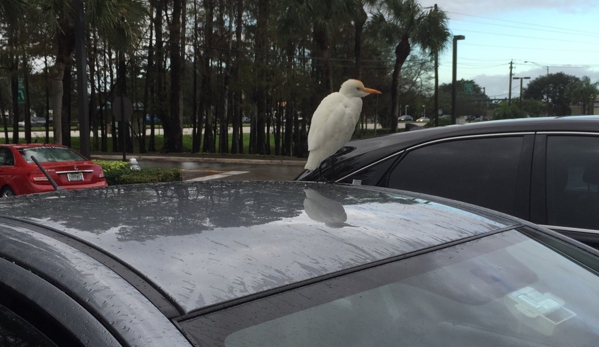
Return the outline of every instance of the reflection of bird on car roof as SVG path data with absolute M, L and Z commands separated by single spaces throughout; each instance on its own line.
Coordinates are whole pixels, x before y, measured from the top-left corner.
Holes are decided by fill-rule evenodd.
M 344 222 L 347 220 L 347 215 L 342 204 L 331 199 L 325 197 L 313 189 L 304 189 L 306 196 L 304 200 L 304 209 L 306 213 L 312 220 L 323 223 L 327 226 L 333 228 L 341 228 L 347 226 L 353 226 Z

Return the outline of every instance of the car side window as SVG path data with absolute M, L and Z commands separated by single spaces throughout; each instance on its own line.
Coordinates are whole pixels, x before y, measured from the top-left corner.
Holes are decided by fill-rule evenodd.
M 556 136 L 547 136 L 547 160 L 546 164 L 547 184 L 546 188 L 547 198 L 547 210 L 548 224 L 558 226 L 565 226 L 592 229 L 599 229 L 599 137 L 587 136 Z
M 11 150 L 7 148 L 0 148 L 0 165 L 3 166 L 10 166 L 14 165 L 14 158 L 13 154 Z
M 359 182 L 359 184 L 364 185 L 376 185 L 381 178 L 387 171 L 395 161 L 397 158 L 397 156 L 393 156 L 395 157 L 388 158 L 365 168 L 341 181 L 343 183 L 350 183 L 350 184 Z
M 46 346 L 55 347 L 56 345 L 32 325 L 22 318 L 4 306 L 0 305 L 0 345 L 5 346 L 19 346 L 26 347 L 31 346 L 42 347 Z
M 514 214 L 518 171 L 523 142 L 523 136 L 498 137 L 457 140 L 433 144 L 428 146 L 409 151 L 405 158 L 390 172 L 388 182 L 389 187 L 436 195 L 482 206 L 510 214 Z

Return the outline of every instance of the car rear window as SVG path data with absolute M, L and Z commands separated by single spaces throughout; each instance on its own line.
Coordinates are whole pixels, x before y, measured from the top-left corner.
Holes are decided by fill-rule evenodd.
M 597 274 L 521 233 L 511 230 L 476 240 L 332 279 L 184 321 L 182 325 L 198 345 L 235 347 L 248 346 L 436 346 L 595 346 L 599 333 L 599 298 L 596 289 L 599 285 Z
M 80 155 L 73 151 L 68 148 L 60 147 L 42 147 L 38 148 L 27 148 L 19 149 L 18 151 L 21 155 L 28 163 L 32 163 L 34 161 L 30 158 L 33 156 L 40 162 L 53 162 L 76 161 L 83 161 L 88 160 Z

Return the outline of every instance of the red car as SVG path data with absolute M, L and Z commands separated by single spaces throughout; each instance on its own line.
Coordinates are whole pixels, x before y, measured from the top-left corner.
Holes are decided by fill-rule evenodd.
M 60 188 L 69 189 L 94 188 L 108 186 L 101 166 L 92 162 L 78 153 L 66 146 L 54 144 L 0 144 L 0 197 L 47 192 L 54 190 L 53 185 L 35 163 L 32 156 L 36 159 Z

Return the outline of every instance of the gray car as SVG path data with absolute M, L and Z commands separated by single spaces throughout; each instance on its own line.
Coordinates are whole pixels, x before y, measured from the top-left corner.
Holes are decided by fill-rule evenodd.
M 37 127 L 46 125 L 46 119 L 42 117 L 31 117 L 30 122 L 30 123 L 32 127 L 35 126 Z M 25 121 L 21 121 L 17 123 L 20 127 L 24 127 L 25 125 Z
M 119 186 L 9 198 L 0 202 L 0 345 L 5 346 L 322 346 L 594 346 L 599 338 L 599 259 L 597 251 L 552 231 L 500 213 L 451 200 L 383 188 L 294 182 L 245 182 L 225 181 Z

